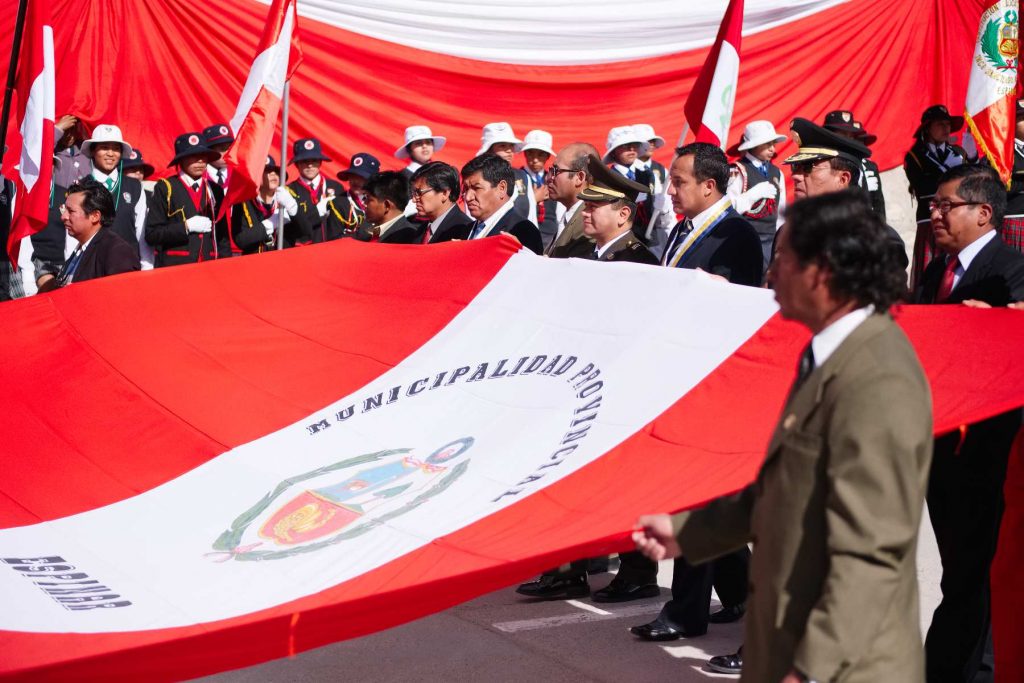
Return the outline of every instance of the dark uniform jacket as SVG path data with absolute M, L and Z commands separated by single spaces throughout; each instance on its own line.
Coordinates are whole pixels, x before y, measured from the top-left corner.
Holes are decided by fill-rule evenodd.
M 158 180 L 155 186 L 151 204 L 148 208 L 145 236 L 147 241 L 155 250 L 155 267 L 193 263 L 232 256 L 226 218 L 214 223 L 212 231 L 207 233 L 192 233 L 187 230 L 186 220 L 194 216 L 204 216 L 214 221 L 224 192 L 215 184 L 201 181 L 199 206 L 195 204 L 189 189 L 185 187 L 180 175 Z
M 274 232 L 268 236 L 262 222 L 274 215 L 275 203 L 267 206 L 258 197 L 233 206 L 231 212 L 231 233 L 233 241 L 242 254 L 262 253 L 276 248 L 277 223 L 278 217 L 273 216 Z M 293 245 L 302 235 L 294 219 L 284 224 L 284 239 L 286 245 Z
M 592 251 L 591 258 L 600 261 L 625 262 L 641 263 L 651 265 L 658 265 L 659 261 L 639 239 L 631 232 L 625 236 L 615 241 L 600 257 L 596 257 L 596 251 Z
M 403 215 L 398 218 L 381 237 L 379 233 L 379 229 L 366 222 L 360 225 L 353 237 L 360 241 L 399 244 L 410 244 L 421 243 L 423 239 L 423 224 L 413 222 Z
M 514 209 L 509 211 L 494 225 L 488 231 L 486 237 L 494 236 L 506 232 L 514 236 L 528 249 L 539 255 L 543 250 L 543 242 L 538 228 Z
M 306 242 L 319 243 L 353 235 L 356 229 L 363 220 L 362 214 L 354 205 L 341 183 L 321 177 L 324 182 L 321 186 L 319 192 L 311 192 L 310 186 L 303 180 L 294 180 L 286 186 L 296 198 L 299 207 L 297 215 L 293 219 L 296 225 L 297 242 L 302 243 Z M 317 204 L 322 198 L 322 192 L 333 191 L 334 198 L 328 205 L 327 215 L 321 218 L 317 209 Z
M 572 217 L 562 232 L 546 249 L 545 254 L 553 258 L 563 258 L 578 257 L 587 258 L 594 251 L 594 241 L 586 236 L 583 231 L 582 206 Z
M 141 182 L 134 178 L 127 177 L 122 173 L 112 189 L 112 193 L 116 207 L 114 224 L 110 228 L 134 249 L 139 254 L 139 245 L 135 225 L 135 215 L 136 207 L 142 197 L 143 191 Z
M 72 284 L 116 274 L 140 270 L 140 262 L 137 248 L 131 246 L 110 228 L 100 228 L 81 256 L 81 260 L 72 278 Z
M 36 280 L 42 275 L 48 273 L 56 276 L 62 268 L 65 262 L 65 251 L 67 232 L 63 224 L 60 209 L 65 201 L 67 193 L 65 187 L 54 185 L 51 197 L 47 223 L 43 230 L 33 234 L 31 238 Z
M 937 158 L 931 151 L 927 143 L 918 139 L 904 157 L 904 168 L 910 184 L 911 191 L 918 200 L 917 217 L 918 222 L 930 220 L 929 201 L 936 193 L 939 179 L 945 171 L 952 167 L 966 162 L 968 156 L 961 146 L 950 144 L 946 145 L 948 156 L 944 158 Z
M 863 188 L 869 195 L 871 206 L 875 214 L 884 222 L 886 221 L 886 211 L 885 202 L 880 175 L 880 169 L 876 163 L 869 159 L 863 159 L 862 164 L 861 184 Z
M 752 286 L 760 286 L 763 275 L 762 249 L 758 234 L 751 225 L 730 208 L 729 214 L 710 230 L 699 238 L 697 243 L 690 246 L 674 267 L 694 269 L 699 268 L 707 272 L 725 277 L 731 283 Z M 668 245 L 672 245 L 678 232 L 683 229 L 685 221 L 681 221 L 673 229 Z
M 454 240 L 463 240 L 467 239 L 471 230 L 474 221 L 456 206 L 453 206 L 444 217 L 440 224 L 436 226 L 429 240 L 429 244 L 439 243 Z

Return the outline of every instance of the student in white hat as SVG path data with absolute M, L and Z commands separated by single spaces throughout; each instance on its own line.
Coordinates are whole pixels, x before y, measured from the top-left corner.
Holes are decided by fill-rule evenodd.
M 638 132 L 633 125 L 613 127 L 607 135 L 606 150 L 603 159 L 604 163 L 611 165 L 613 169 L 631 180 L 637 181 L 636 176 L 636 170 L 632 167 L 640 156 L 647 153 L 650 145 Z
M 786 204 L 785 183 L 781 170 L 771 162 L 776 155 L 775 146 L 785 141 L 788 137 L 777 133 L 772 123 L 766 120 L 754 120 L 747 125 L 740 141 L 728 150 L 729 155 L 741 157 L 730 165 L 730 178 L 727 188 L 727 193 L 735 209 L 755 228 L 761 241 L 765 270 L 770 262 L 776 230 L 782 225 L 782 213 Z
M 491 122 L 482 127 L 481 146 L 476 156 L 488 153 L 494 154 L 511 165 L 520 146 L 525 142 L 517 138 L 510 124 L 506 122 Z M 514 208 L 529 219 L 534 225 L 538 225 L 536 201 L 531 198 L 532 192 L 526 191 L 533 186 L 528 174 L 524 169 L 514 169 L 515 183 L 511 194 L 515 201 Z
M 553 138 L 549 132 L 537 129 L 529 131 L 524 137 L 523 142 L 516 146 L 516 152 L 523 152 L 525 164 L 520 170 L 527 181 L 527 187 L 531 190 L 536 213 L 536 223 L 540 229 L 546 245 L 550 243 L 557 231 L 557 207 L 554 202 L 549 202 L 546 183 L 547 169 L 547 162 L 555 156 L 552 146 Z
M 124 175 L 122 164 L 132 153 L 132 146 L 125 141 L 118 126 L 109 124 L 101 124 L 96 126 L 91 137 L 82 143 L 81 152 L 92 161 L 91 176 L 107 189 L 114 199 L 115 217 L 111 229 L 129 244 L 138 254 L 143 270 L 153 269 L 154 253 L 152 248 L 145 240 L 145 232 L 147 209 L 147 196 L 140 181 Z
M 421 167 L 431 161 L 435 152 L 441 151 L 446 143 L 446 137 L 434 135 L 429 127 L 424 125 L 414 125 L 406 128 L 404 137 L 405 141 L 403 145 L 396 150 L 394 156 L 399 159 L 410 161 L 401 172 L 407 180 L 411 180 L 413 173 Z

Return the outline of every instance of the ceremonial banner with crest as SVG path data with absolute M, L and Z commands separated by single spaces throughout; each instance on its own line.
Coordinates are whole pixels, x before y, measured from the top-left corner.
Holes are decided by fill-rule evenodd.
M 1000 0 L 988 6 L 981 16 L 976 47 L 971 63 L 965 110 L 965 117 L 980 153 L 987 158 L 1005 183 L 1009 185 L 1013 167 L 1016 99 L 1019 45 L 1018 33 L 1019 17 L 1019 4 L 1017 0 Z
M 565 561 L 629 549 L 631 526 L 642 511 L 682 509 L 743 487 L 756 473 L 809 333 L 778 318 L 772 291 L 720 283 L 697 271 L 536 257 L 507 237 L 428 246 L 376 245 L 344 240 L 306 248 L 100 279 L 0 306 L 7 327 L 0 341 L 0 384 L 10 390 L 0 421 L 5 455 L 0 494 L 0 678 L 103 680 L 183 679 L 264 661 L 396 625 L 515 583 Z M 914 342 L 933 387 L 936 431 L 946 431 L 1024 403 L 1024 368 L 1006 340 L 1024 338 L 1024 315 L 1017 311 L 907 306 L 896 317 Z

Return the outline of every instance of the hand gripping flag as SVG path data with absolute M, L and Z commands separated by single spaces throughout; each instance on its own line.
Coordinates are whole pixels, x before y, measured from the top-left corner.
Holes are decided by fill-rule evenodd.
M 641 512 L 679 510 L 737 490 L 755 478 L 809 333 L 780 318 L 770 290 L 724 284 L 696 271 L 535 257 L 509 236 L 430 246 L 375 245 L 349 240 L 246 258 L 115 276 L 0 305 L 6 331 L 0 338 L 0 383 L 10 396 L 0 414 L 4 459 L 0 502 L 0 680 L 98 680 L 183 679 L 265 661 L 396 625 L 526 579 L 569 560 L 628 550 L 631 527 Z M 935 430 L 942 433 L 1024 403 L 1024 368 L 1006 340 L 1024 338 L 1024 316 L 1018 311 L 906 306 L 896 313 L 932 383 Z M 157 299 L 174 299 L 174 308 L 146 305 Z M 947 343 L 953 333 L 969 355 Z
M 1019 4 L 1017 0 L 999 0 L 987 6 L 981 16 L 974 53 L 972 59 L 965 108 L 965 116 L 980 153 L 986 157 L 999 174 L 1004 183 L 1009 184 L 1013 167 L 1015 127 L 1015 108 L 1018 66 L 1018 48 Z
M 744 0 L 730 0 L 714 44 L 706 60 L 685 106 L 685 114 L 689 127 L 694 131 L 697 142 L 708 142 L 724 149 L 727 142 L 736 96 L 739 69 L 744 7 Z
M 297 34 L 295 0 L 275 0 L 270 8 L 263 34 L 254 60 L 230 125 L 236 138 L 225 154 L 225 161 L 229 169 L 227 191 L 219 212 L 218 219 L 224 215 L 228 207 L 256 196 L 262 177 L 281 107 L 285 82 L 290 79 L 302 60 L 302 53 Z
M 4 168 L 5 175 L 14 180 L 18 194 L 6 248 L 11 264 L 17 264 L 21 240 L 43 229 L 47 222 L 51 192 L 54 143 L 55 108 L 55 81 L 53 35 L 49 14 L 50 3 L 42 0 L 29 0 L 15 84 L 18 104 L 17 117 L 18 130 L 9 135 L 11 147 L 20 150 L 17 168 Z

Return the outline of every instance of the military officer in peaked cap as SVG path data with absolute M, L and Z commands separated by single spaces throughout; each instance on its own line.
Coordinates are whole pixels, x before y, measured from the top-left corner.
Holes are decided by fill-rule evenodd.
M 862 124 L 856 120 L 852 112 L 847 110 L 835 110 L 825 115 L 823 127 L 831 131 L 861 142 L 864 146 L 869 147 L 877 140 L 877 136 L 868 134 L 863 128 Z M 868 158 L 864 158 L 861 162 L 861 172 L 860 187 L 868 193 L 874 211 L 884 222 L 886 218 L 884 197 L 882 191 L 879 166 Z
M 648 192 L 649 188 L 627 178 L 605 166 L 598 157 L 590 155 L 587 168 L 593 180 L 577 197 L 585 202 L 582 209 L 584 234 L 593 239 L 595 244 L 590 258 L 601 261 L 632 262 L 657 265 L 659 261 L 653 254 L 633 233 L 632 228 L 637 212 L 637 198 Z
M 929 205 L 937 190 L 939 178 L 948 170 L 969 161 L 967 153 L 961 146 L 949 142 L 951 134 L 961 130 L 964 124 L 964 116 L 951 116 L 944 105 L 938 104 L 930 107 L 923 112 L 920 125 L 915 132 L 915 142 L 904 158 L 904 167 L 911 189 L 917 200 L 917 231 L 914 245 L 911 275 L 911 289 L 916 288 L 925 268 L 935 255 L 935 244 L 931 224 Z

